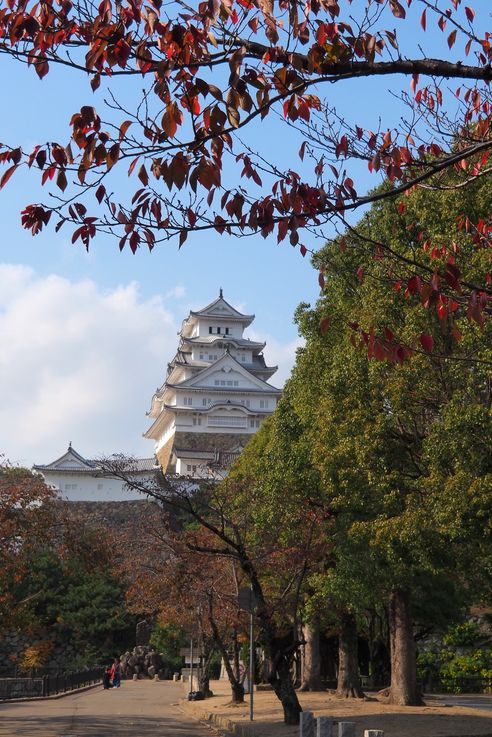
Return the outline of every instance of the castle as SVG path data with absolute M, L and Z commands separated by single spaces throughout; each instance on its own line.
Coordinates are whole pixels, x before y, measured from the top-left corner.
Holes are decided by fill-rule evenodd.
M 255 316 L 241 313 L 225 300 L 221 289 L 218 298 L 201 310 L 191 311 L 182 324 L 175 356 L 168 365 L 165 380 L 153 395 L 149 412 L 152 423 L 143 436 L 154 441 L 155 457 L 136 459 L 133 464 L 135 474 L 143 479 L 149 476 L 160 466 L 166 474 L 194 478 L 221 478 L 230 464 L 236 459 L 249 439 L 274 410 L 282 391 L 267 382 L 277 370 L 277 366 L 267 366 L 263 354 L 265 343 L 244 337 L 244 332 L 252 323 Z M 70 445 L 66 452 L 58 459 L 48 464 L 33 466 L 68 501 L 127 501 L 141 498 L 140 494 L 127 490 L 121 481 L 103 476 L 97 460 L 86 459 Z

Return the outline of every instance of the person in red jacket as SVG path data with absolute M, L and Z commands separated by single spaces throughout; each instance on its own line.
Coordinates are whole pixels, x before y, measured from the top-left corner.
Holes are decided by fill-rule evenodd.
M 113 663 L 111 667 L 111 680 L 113 688 L 119 688 L 121 683 L 121 665 L 119 657 L 115 657 Z

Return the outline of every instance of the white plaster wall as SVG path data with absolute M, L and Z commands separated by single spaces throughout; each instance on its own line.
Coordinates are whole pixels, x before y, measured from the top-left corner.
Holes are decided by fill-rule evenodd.
M 104 478 L 99 478 L 86 474 L 65 474 L 56 472 L 46 472 L 44 476 L 47 484 L 56 488 L 61 497 L 70 501 L 119 501 L 142 500 L 147 497 L 134 491 L 126 490 L 122 482 L 116 479 Z

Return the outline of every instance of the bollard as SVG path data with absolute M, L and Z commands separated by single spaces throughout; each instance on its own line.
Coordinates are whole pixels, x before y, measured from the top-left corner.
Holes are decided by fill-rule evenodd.
M 314 737 L 314 718 L 312 712 L 306 711 L 300 713 L 300 737 Z
M 135 681 L 139 680 L 138 679 L 138 674 L 136 673 L 134 674 L 133 675 L 132 680 Z
M 356 737 L 356 723 L 350 722 L 339 722 L 338 727 L 338 737 Z
M 321 716 L 316 718 L 316 737 L 332 737 L 332 722 L 331 717 Z
M 384 732 L 383 730 L 373 729 L 369 729 L 364 731 L 364 737 L 384 737 Z
M 158 673 L 157 672 L 154 676 L 153 680 L 156 681 L 160 681 L 160 678 Z

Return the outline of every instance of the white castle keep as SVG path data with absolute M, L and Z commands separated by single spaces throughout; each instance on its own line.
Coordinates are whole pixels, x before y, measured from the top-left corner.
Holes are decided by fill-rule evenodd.
M 168 365 L 167 375 L 161 387 L 154 394 L 148 414 L 154 421 L 144 436 L 154 441 L 157 459 L 165 473 L 200 478 L 213 476 L 221 469 L 226 468 L 239 454 L 250 437 L 257 431 L 264 419 L 275 410 L 281 391 L 267 382 L 277 369 L 266 365 L 263 353 L 265 343 L 251 340 L 243 336 L 244 331 L 254 321 L 254 315 L 242 314 L 225 300 L 221 289 L 217 299 L 199 311 L 191 311 L 182 324 L 176 355 Z

